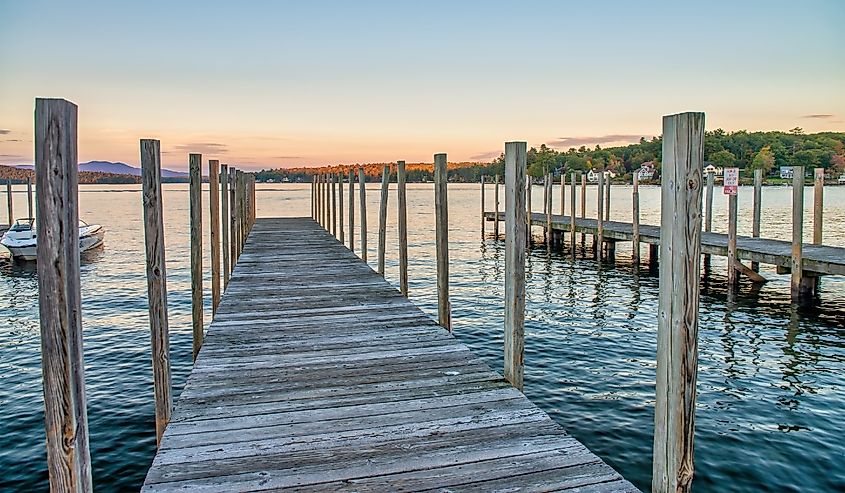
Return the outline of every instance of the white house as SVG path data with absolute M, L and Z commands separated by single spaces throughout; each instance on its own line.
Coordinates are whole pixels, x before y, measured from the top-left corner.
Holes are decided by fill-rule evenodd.
M 793 167 L 791 166 L 781 166 L 780 169 L 780 178 L 785 179 L 792 179 L 794 174 L 793 171 Z
M 714 176 L 723 176 L 723 168 L 719 167 L 715 167 L 713 164 L 709 164 L 704 168 L 703 172 L 705 176 L 710 173 L 714 174 Z
M 653 162 L 644 162 L 641 166 L 637 171 L 639 181 L 640 180 L 650 180 L 654 178 L 655 170 Z
M 590 169 L 587 174 L 587 180 L 592 183 L 594 183 L 598 182 L 598 178 L 599 174 L 594 169 Z

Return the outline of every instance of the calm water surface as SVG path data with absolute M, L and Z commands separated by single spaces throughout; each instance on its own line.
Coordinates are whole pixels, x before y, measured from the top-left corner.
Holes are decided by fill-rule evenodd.
M 823 278 L 820 296 L 811 307 L 797 308 L 789 305 L 789 278 L 764 265 L 761 272 L 771 281 L 756 293 L 746 284 L 736 300 L 725 293 L 724 260 L 715 259 L 701 296 L 699 395 L 696 422 L 696 492 L 843 491 L 845 487 L 845 278 Z M 619 246 L 616 264 L 597 262 L 536 246 L 528 257 L 525 393 L 580 440 L 643 490 L 650 490 L 655 366 L 657 292 L 656 272 L 630 265 L 630 246 Z M 137 491 L 154 454 L 154 414 L 139 186 L 83 186 L 80 192 L 81 218 L 108 227 L 105 247 L 84 255 L 82 266 L 83 321 L 93 476 L 98 491 Z M 0 491 L 46 490 L 46 483 L 37 294 L 34 266 L 17 265 L 0 258 L 0 472 Z M 480 235 L 478 184 L 449 186 L 451 279 L 454 333 L 494 368 L 501 368 L 504 252 L 502 243 Z M 187 192 L 185 185 L 164 185 L 173 384 L 178 395 L 190 370 L 191 350 Z M 436 316 L 433 197 L 432 185 L 409 185 L 410 298 L 432 316 Z M 259 216 L 309 215 L 308 185 L 259 185 Z M 763 236 L 789 239 L 791 189 L 771 187 L 763 190 Z M 825 242 L 845 247 L 845 187 L 825 189 Z M 394 199 L 391 195 L 386 277 L 398 280 Z M 659 224 L 659 188 L 641 187 L 643 223 Z M 630 220 L 630 188 L 617 186 L 612 193 L 612 220 Z M 368 186 L 368 223 L 371 227 L 370 258 L 374 259 L 378 203 L 377 184 Z M 750 189 L 740 193 L 740 234 L 750 234 Z M 725 231 L 726 204 L 717 189 L 713 230 Z M 812 189 L 806 189 L 806 235 L 810 239 Z M 16 211 L 25 211 L 25 195 L 15 188 Z M 588 214 L 595 211 L 593 189 L 588 192 Z M 535 187 L 535 207 L 540 207 L 541 187 Z M 488 210 L 492 208 L 493 192 L 488 188 Z M 5 222 L 5 191 L 0 197 Z M 211 280 L 206 279 L 207 304 Z

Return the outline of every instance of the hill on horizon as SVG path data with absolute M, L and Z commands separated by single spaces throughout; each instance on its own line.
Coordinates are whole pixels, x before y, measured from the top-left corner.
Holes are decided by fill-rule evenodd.
M 84 172 L 105 173 L 109 174 L 139 176 L 141 175 L 141 169 L 122 162 L 99 161 L 94 161 L 79 163 L 79 171 Z M 182 178 L 190 176 L 185 172 L 179 172 L 163 168 L 161 172 L 162 178 Z M 33 170 L 35 165 L 18 165 L 13 167 L 20 169 Z

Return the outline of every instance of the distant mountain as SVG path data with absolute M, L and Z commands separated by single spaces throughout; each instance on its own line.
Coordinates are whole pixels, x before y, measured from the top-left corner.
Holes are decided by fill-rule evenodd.
M 96 161 L 90 161 L 83 163 L 79 163 L 79 171 L 105 173 L 124 175 L 140 176 L 141 172 L 140 168 L 134 167 L 122 162 Z M 190 176 L 185 172 L 179 172 L 166 169 L 161 169 L 162 178 L 182 178 Z M 33 169 L 34 165 L 18 165 L 17 168 L 22 169 Z

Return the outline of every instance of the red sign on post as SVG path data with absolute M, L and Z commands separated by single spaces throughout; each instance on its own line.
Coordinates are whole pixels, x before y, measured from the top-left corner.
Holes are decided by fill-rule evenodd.
M 737 195 L 738 186 L 739 178 L 739 168 L 725 168 L 723 176 L 724 183 L 723 192 L 726 195 Z

